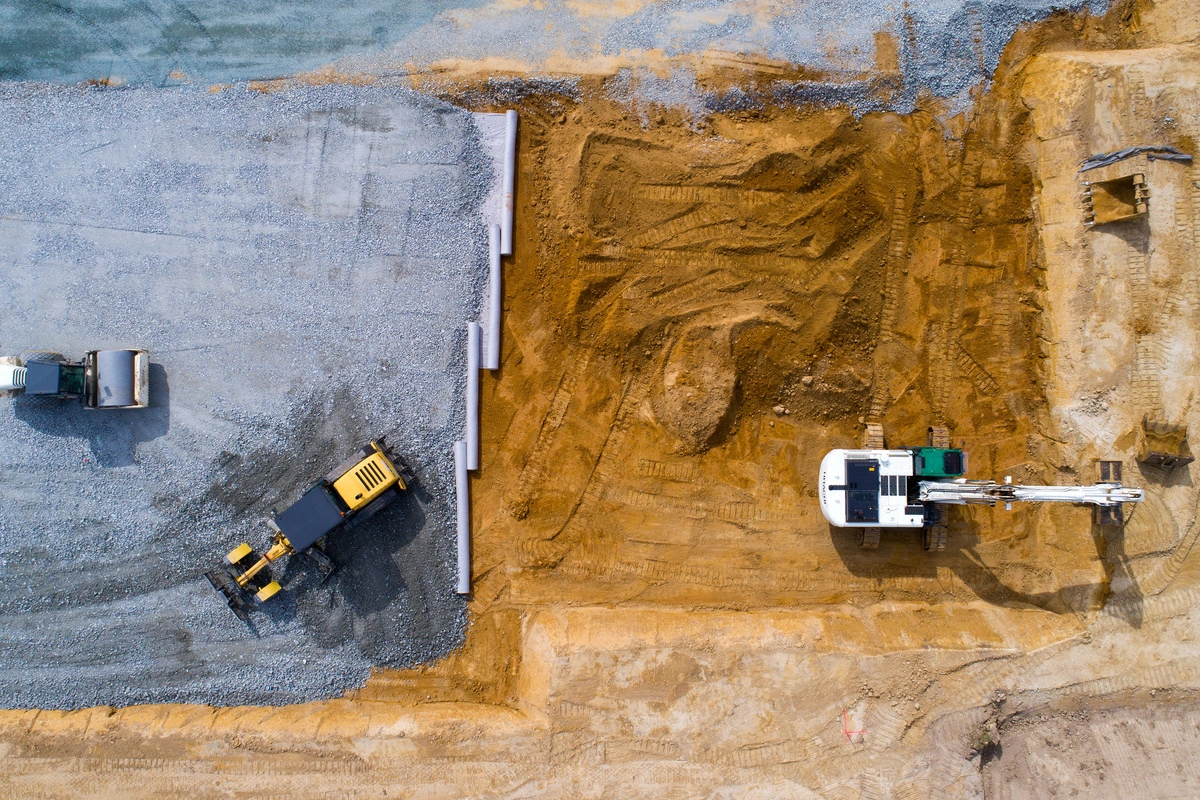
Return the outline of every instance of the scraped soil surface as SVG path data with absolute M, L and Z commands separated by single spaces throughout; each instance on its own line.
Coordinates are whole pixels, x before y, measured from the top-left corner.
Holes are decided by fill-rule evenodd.
M 713 117 L 702 132 L 663 116 L 645 125 L 620 105 L 599 100 L 580 105 L 546 98 L 524 111 L 518 252 L 507 283 L 509 337 L 500 382 L 486 385 L 480 569 L 489 580 L 506 580 L 524 601 L 750 608 L 805 603 L 869 602 L 883 591 L 892 599 L 931 601 L 980 597 L 999 604 L 1027 603 L 1061 612 L 1086 609 L 1103 591 L 1088 513 L 1075 509 L 970 510 L 952 515 L 953 552 L 930 558 L 918 532 L 888 532 L 878 553 L 860 551 L 855 531 L 830 528 L 816 506 L 816 467 L 830 448 L 859 445 L 863 418 L 881 421 L 893 446 L 923 446 L 928 425 L 949 422 L 955 442 L 970 452 L 972 476 L 1054 482 L 1060 461 L 1041 431 L 1047 417 L 1038 340 L 1043 286 L 1030 215 L 1032 178 L 1011 156 L 1024 133 L 1019 115 L 998 140 L 975 131 L 950 141 L 929 115 L 856 117 L 844 111 L 769 110 Z M 1065 546 L 1043 553 L 1030 533 L 1040 520 L 1054 523 Z

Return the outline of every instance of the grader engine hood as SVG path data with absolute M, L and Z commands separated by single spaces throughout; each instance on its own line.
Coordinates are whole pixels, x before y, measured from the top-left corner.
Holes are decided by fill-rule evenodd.
M 386 491 L 399 483 L 404 488 L 400 475 L 387 457 L 381 452 L 375 452 L 333 482 L 333 488 L 350 510 L 355 511 L 367 505 Z

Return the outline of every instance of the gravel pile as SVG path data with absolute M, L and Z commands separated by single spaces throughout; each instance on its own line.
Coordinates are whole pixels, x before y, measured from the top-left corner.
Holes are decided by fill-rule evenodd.
M 453 594 L 455 561 L 452 442 L 462 436 L 465 320 L 476 318 L 486 270 L 486 232 L 478 212 L 493 175 L 468 113 L 409 92 L 346 87 L 299 88 L 265 96 L 237 87 L 216 94 L 186 89 L 106 91 L 0 84 L 0 156 L 0 351 L 54 350 L 74 359 L 93 348 L 144 347 L 151 351 L 151 409 L 89 412 L 73 401 L 0 400 L 0 705 L 61 708 L 146 702 L 286 703 L 338 695 L 364 681 L 372 665 L 407 666 L 437 658 L 461 644 L 466 604 Z M 367 440 L 384 435 L 419 475 L 415 487 L 362 527 L 332 536 L 328 550 L 341 569 L 323 584 L 298 558 L 288 561 L 283 591 L 244 625 L 202 576 L 242 540 L 262 549 L 271 534 L 264 522 Z

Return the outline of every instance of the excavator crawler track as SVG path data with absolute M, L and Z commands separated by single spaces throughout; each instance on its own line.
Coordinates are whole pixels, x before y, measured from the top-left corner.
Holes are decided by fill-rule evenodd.
M 861 528 L 860 546 L 865 550 L 876 550 L 879 546 L 881 534 L 881 529 L 877 527 L 869 527 L 865 528 Z
M 880 450 L 885 449 L 885 440 L 882 425 L 878 423 L 867 423 L 863 433 L 863 445 L 864 449 L 873 450 Z
M 927 526 L 923 529 L 924 547 L 926 551 L 933 552 L 941 552 L 945 550 L 948 536 L 948 527 L 945 522 L 937 522 Z
M 928 446 L 941 449 L 950 449 L 951 445 L 950 433 L 947 427 L 942 425 L 937 425 L 928 427 Z

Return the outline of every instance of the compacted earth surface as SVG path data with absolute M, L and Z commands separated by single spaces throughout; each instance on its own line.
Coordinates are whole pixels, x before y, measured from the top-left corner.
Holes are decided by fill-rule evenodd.
M 514 254 L 505 260 L 502 368 L 482 378 L 481 468 L 472 480 L 473 591 L 463 646 L 418 668 L 379 668 L 339 699 L 282 706 L 125 704 L 64 711 L 27 708 L 0 714 L 0 786 L 15 796 L 179 796 L 853 798 L 1194 797 L 1200 781 L 1196 752 L 1200 573 L 1193 464 L 1169 470 L 1137 462 L 1143 418 L 1196 427 L 1200 170 L 1191 162 L 1131 157 L 1109 177 L 1140 174 L 1151 199 L 1143 217 L 1087 228 L 1081 160 L 1132 145 L 1164 145 L 1191 155 L 1200 132 L 1200 12 L 1180 2 L 1114 4 L 1102 15 L 1060 13 L 1022 27 L 992 53 L 977 36 L 986 79 L 952 103 L 920 91 L 910 109 L 892 102 L 920 29 L 880 31 L 870 80 L 722 51 L 688 55 L 689 84 L 669 84 L 655 102 L 616 66 L 563 60 L 559 74 L 494 60 L 411 75 L 417 89 L 472 111 L 519 111 Z M 878 550 L 862 550 L 854 531 L 829 526 L 817 508 L 816 469 L 829 448 L 856 446 L 866 421 L 881 423 L 890 446 L 923 445 L 929 425 L 945 425 L 969 455 L 969 477 L 1055 485 L 1096 482 L 1098 461 L 1123 461 L 1123 480 L 1146 491 L 1121 526 L 1097 525 L 1089 509 L 1067 505 L 952 509 L 945 552 L 925 552 L 919 532 L 884 531 Z M 297 88 L 279 80 L 255 87 L 268 98 Z M 352 80 L 332 71 L 299 81 Z M 430 479 L 435 504 L 452 491 Z

